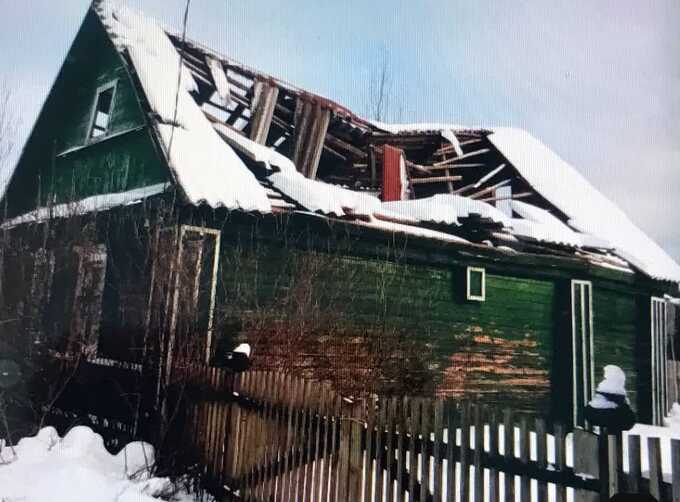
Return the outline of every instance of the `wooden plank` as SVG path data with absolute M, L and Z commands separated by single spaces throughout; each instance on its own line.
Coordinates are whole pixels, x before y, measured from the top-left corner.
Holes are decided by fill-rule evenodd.
M 486 182 L 492 178 L 502 170 L 505 168 L 506 164 L 504 163 L 491 171 L 486 175 L 481 178 L 480 180 L 475 183 L 474 188 L 478 188 L 484 184 Z
M 322 109 L 318 104 L 315 110 L 314 119 L 308 141 L 306 147 L 303 164 L 303 172 L 309 179 L 315 179 L 316 177 L 320 159 L 325 139 L 330 121 L 331 113 L 329 109 Z
M 292 471 L 293 473 L 292 456 L 288 454 L 293 450 L 294 440 L 294 432 L 296 425 L 295 411 L 292 398 L 296 390 L 296 380 L 288 374 L 287 379 L 287 430 L 284 462 L 283 491 L 281 500 L 285 502 L 289 502 L 293 499 L 291 495 L 292 489 Z
M 482 202 L 487 202 L 487 203 L 505 200 L 517 200 L 527 198 L 535 195 L 535 192 L 522 192 L 516 193 L 508 196 L 488 197 L 489 198 L 478 199 Z
M 382 424 L 379 420 L 376 425 L 375 409 L 376 405 L 382 407 L 387 402 L 379 400 L 377 402 L 368 397 L 367 402 L 368 406 L 366 424 L 366 466 L 364 478 L 364 487 L 363 489 L 365 501 L 373 501 L 372 497 L 374 473 L 373 465 L 372 452 L 375 448 L 377 457 L 380 457 L 380 449 L 375 446 L 376 436 L 381 436 L 382 428 Z
M 680 439 L 671 439 L 671 463 L 672 481 L 671 485 L 672 487 L 672 502 L 680 502 Z
M 305 470 L 304 461 L 306 437 L 306 432 L 308 421 L 308 416 L 307 411 L 304 405 L 306 401 L 308 393 L 308 389 L 311 382 L 307 380 L 301 380 L 301 391 L 297 405 L 299 410 L 298 436 L 296 443 L 296 496 L 296 502 L 301 502 L 304 498 L 304 494 Z
M 434 434 L 433 451 L 434 474 L 433 477 L 433 502 L 443 502 L 442 496 L 443 474 L 442 470 L 443 466 L 443 429 L 444 407 L 444 401 L 441 399 L 437 399 L 434 404 L 434 419 L 433 430 Z
M 252 106 L 254 108 L 251 122 L 250 139 L 254 142 L 265 145 L 272 122 L 275 107 L 279 91 L 278 87 L 257 81 L 255 85 L 255 95 L 257 99 L 253 99 Z
M 561 423 L 554 426 L 555 450 L 555 465 L 557 471 L 562 472 L 567 468 L 566 459 L 566 435 L 564 427 Z M 566 487 L 561 484 L 556 484 L 556 497 L 555 502 L 566 502 Z
M 609 496 L 612 496 L 620 491 L 619 481 L 618 458 L 621 453 L 618 448 L 617 440 L 615 435 L 608 435 L 608 457 L 609 479 Z
M 416 496 L 417 472 L 418 467 L 417 458 L 417 443 L 419 432 L 419 419 L 421 403 L 421 398 L 413 398 L 410 403 L 408 428 L 409 426 L 409 465 L 408 469 L 409 477 L 408 489 L 409 497 L 409 502 L 413 501 Z
M 318 387 L 316 383 L 312 383 L 308 389 L 306 404 L 307 423 L 305 439 L 304 477 L 305 481 L 304 496 L 304 501 L 310 501 L 312 490 L 314 451 L 314 443 L 313 439 L 315 435 L 316 410 L 318 409 L 319 401 Z
M 528 462 L 529 458 L 529 433 L 527 425 L 527 421 L 525 417 L 520 418 L 520 431 L 519 446 L 520 460 L 525 466 Z M 520 502 L 531 502 L 530 487 L 529 477 L 523 474 L 520 478 Z
M 349 417 L 343 417 L 339 423 L 340 432 L 338 450 L 338 468 L 337 491 L 337 498 L 338 502 L 349 500 L 349 467 L 350 457 L 351 435 L 351 422 Z
M 663 483 L 661 463 L 661 453 L 660 438 L 656 437 L 647 437 L 648 447 L 649 473 L 649 480 L 650 494 L 660 501 L 661 493 L 661 488 Z
M 382 453 L 384 449 L 383 440 L 383 435 L 384 425 L 386 421 L 386 401 L 381 401 L 382 406 L 380 410 L 379 417 L 377 425 L 378 433 L 375 439 L 376 459 L 375 488 L 376 494 L 375 498 L 378 502 L 382 501 L 383 493 L 383 474 L 384 470 L 383 455 Z
M 547 434 L 545 421 L 541 418 L 535 419 L 536 447 L 536 460 L 538 468 L 542 470 L 546 470 L 548 465 L 547 458 Z M 537 486 L 537 496 L 538 500 L 548 500 L 548 487 L 546 481 L 538 481 Z
M 447 462 L 446 491 L 446 500 L 455 501 L 456 481 L 456 459 L 455 454 L 456 431 L 457 427 L 455 409 L 452 402 L 450 400 L 447 405 L 448 410 L 446 422 L 447 432 L 446 456 Z
M 392 502 L 394 499 L 395 456 L 396 446 L 395 435 L 396 431 L 397 407 L 398 401 L 393 396 L 387 405 L 386 430 L 386 460 L 387 458 L 385 476 L 386 480 L 385 487 L 385 501 Z M 375 502 L 382 502 L 382 498 L 375 497 Z
M 489 419 L 489 455 L 493 462 L 499 459 L 499 443 L 498 439 L 499 435 L 497 415 L 494 409 L 492 410 Z M 489 502 L 500 502 L 499 473 L 497 469 L 489 469 Z
M 480 199 L 482 196 L 510 183 L 511 182 L 510 178 L 505 180 L 501 181 L 490 187 L 484 189 L 478 192 L 476 192 L 468 196 L 469 198 L 474 199 Z M 474 184 L 473 187 L 474 189 Z
M 461 160 L 480 155 L 487 153 L 491 150 L 487 148 L 485 149 L 481 149 L 474 151 L 446 160 L 435 163 L 432 165 L 437 167 L 447 165 L 451 165 L 456 163 Z
M 397 502 L 404 502 L 405 498 L 404 475 L 406 471 L 406 461 L 405 457 L 406 453 L 407 423 L 408 412 L 406 411 L 410 408 L 409 399 L 404 397 L 402 401 L 400 399 L 397 446 L 397 461 L 396 484 L 396 488 Z
M 503 419 L 504 431 L 503 435 L 504 447 L 504 455 L 507 461 L 513 460 L 515 455 L 514 446 L 514 425 L 512 421 L 512 411 L 507 409 L 503 413 Z M 514 476 L 505 472 L 504 479 L 504 494 L 505 500 L 515 501 L 515 483 Z
M 460 496 L 460 500 L 467 502 L 469 499 L 469 469 L 468 452 L 470 448 L 470 438 L 469 403 L 463 403 L 460 416 L 460 428 L 461 432 L 460 453 L 459 461 L 460 465 L 459 490 Z
M 322 463 L 321 430 L 324 425 L 323 419 L 327 412 L 328 395 L 329 394 L 325 383 L 317 388 L 317 394 L 318 398 L 317 405 L 316 422 L 314 438 L 315 446 L 313 456 L 315 464 L 311 482 L 313 489 L 312 500 L 318 500 L 319 492 L 323 478 L 322 476 L 323 472 Z
M 484 493 L 484 469 L 482 465 L 482 455 L 484 451 L 484 427 L 482 422 L 481 409 L 480 405 L 475 405 L 473 409 L 474 417 L 474 445 L 473 458 L 474 472 L 473 476 L 474 502 L 481 502 L 485 500 Z
M 337 395 L 334 400 L 334 410 L 332 420 L 331 453 L 329 457 L 328 476 L 329 474 L 328 496 L 323 498 L 322 500 L 327 500 L 330 502 L 335 502 L 338 490 L 339 453 L 340 445 L 338 441 L 338 437 L 340 425 L 340 419 L 342 408 L 342 399 Z
M 298 170 L 304 173 L 303 168 L 304 153 L 309 124 L 312 120 L 314 109 L 313 105 L 309 102 L 298 98 L 296 108 L 296 119 L 294 132 L 295 138 L 294 147 L 293 162 Z M 301 110 L 297 108 L 301 106 Z
M 445 170 L 449 171 L 462 168 L 471 168 L 484 167 L 487 165 L 483 163 L 465 163 L 461 164 L 441 166 L 430 166 L 426 165 L 422 166 L 418 166 L 425 168 L 425 170 L 429 172 L 434 171 Z
M 427 501 L 429 495 L 430 473 L 430 458 L 431 452 L 427 449 L 430 442 L 432 403 L 431 399 L 424 399 L 421 404 L 420 427 L 421 440 L 420 463 L 420 471 L 421 475 L 419 500 L 423 502 Z
M 356 413 L 351 422 L 351 447 L 349 469 L 349 496 L 348 500 L 353 500 L 360 501 L 361 497 L 363 462 L 363 450 L 361 446 L 362 434 L 365 425 Z
M 459 175 L 452 175 L 450 176 L 442 176 L 423 178 L 411 178 L 410 183 L 414 185 L 423 184 L 438 183 L 445 182 L 460 181 L 463 177 Z
M 217 59 L 209 55 L 206 55 L 206 62 L 215 86 L 218 95 L 224 105 L 228 105 L 231 100 L 229 83 L 224 69 L 221 62 Z

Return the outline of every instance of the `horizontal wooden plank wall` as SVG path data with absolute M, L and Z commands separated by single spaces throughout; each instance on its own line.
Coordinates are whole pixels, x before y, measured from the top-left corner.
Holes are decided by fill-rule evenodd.
M 595 447 L 574 449 L 574 444 L 587 444 L 592 435 L 576 432 L 585 438 L 575 441 L 563 426 L 516 414 L 509 410 L 495 410 L 465 402 L 425 398 L 378 398 L 356 401 L 344 400 L 326 384 L 275 372 L 250 371 L 233 379 L 233 395 L 229 391 L 230 380 L 223 370 L 208 369 L 202 373 L 204 397 L 189 404 L 184 433 L 184 447 L 192 446 L 195 461 L 202 465 L 207 486 L 227 500 L 304 502 L 321 501 L 401 502 L 488 501 L 566 500 L 570 491 L 575 500 L 591 500 L 594 495 L 636 490 L 654 495 L 659 501 L 677 501 L 680 493 L 680 439 L 664 446 L 658 438 L 646 440 L 643 448 L 639 437 L 629 436 L 624 443 L 611 435 L 602 456 Z M 661 448 L 671 448 L 673 485 L 662 476 Z M 598 458 L 607 460 L 597 468 L 602 475 L 576 472 L 573 463 L 598 466 Z

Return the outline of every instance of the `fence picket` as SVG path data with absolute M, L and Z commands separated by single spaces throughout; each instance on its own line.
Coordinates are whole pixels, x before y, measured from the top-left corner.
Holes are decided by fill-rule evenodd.
M 473 496 L 475 502 L 482 502 L 484 499 L 484 470 L 482 466 L 482 454 L 484 450 L 484 427 L 482 421 L 482 411 L 480 406 L 476 405 L 473 407 L 474 413 L 474 442 L 473 463 L 474 467 L 473 488 L 474 492 Z
M 455 450 L 456 436 L 456 423 L 454 409 L 450 400 L 447 407 L 448 409 L 446 424 L 447 424 L 447 438 L 446 455 L 447 463 L 446 500 L 455 501 L 456 483 L 456 459 L 454 454 Z
M 397 451 L 395 440 L 396 427 L 395 425 L 397 410 L 397 398 L 391 398 L 387 407 L 386 444 L 386 464 L 385 502 L 393 502 L 394 496 L 395 458 L 395 451 Z M 376 502 L 384 502 L 381 498 L 376 497 Z
M 671 450 L 672 486 L 672 502 L 680 502 L 680 439 L 671 439 Z
M 555 463 L 557 471 L 561 472 L 565 470 L 567 465 L 566 462 L 566 436 L 563 424 L 558 424 L 554 426 L 555 449 Z M 555 488 L 556 492 L 556 502 L 566 502 L 566 487 L 563 485 L 558 483 Z
M 469 502 L 469 468 L 468 453 L 470 445 L 469 432 L 470 434 L 469 415 L 469 407 L 468 403 L 464 403 L 460 415 L 460 422 L 459 422 L 461 434 L 460 449 L 460 455 L 459 460 L 460 466 L 459 489 L 461 502 Z
M 405 498 L 404 476 L 406 472 L 406 441 L 407 429 L 408 411 L 410 408 L 410 402 L 408 398 L 404 398 L 399 401 L 399 414 L 397 446 L 397 471 L 396 475 L 397 493 L 397 502 L 404 502 Z
M 423 400 L 421 404 L 420 427 L 421 436 L 422 434 L 420 453 L 420 492 L 419 501 L 426 502 L 429 494 L 430 468 L 430 453 L 428 446 L 430 443 L 430 420 L 432 400 Z
M 628 456 L 629 464 L 627 486 L 629 492 L 634 493 L 639 491 L 641 483 L 641 440 L 640 436 L 630 435 L 628 437 Z
M 661 457 L 660 438 L 647 437 L 648 447 L 649 471 L 649 476 L 650 494 L 659 500 L 661 496 L 662 475 L 661 462 Z
M 515 455 L 514 446 L 514 426 L 512 420 L 512 411 L 507 409 L 503 411 L 504 419 L 504 432 L 503 436 L 504 444 L 504 455 L 507 462 L 513 459 Z M 504 500 L 515 501 L 515 480 L 513 475 L 506 472 L 504 475 Z
M 409 481 L 408 486 L 409 502 L 412 502 L 415 498 L 417 479 L 417 471 L 418 467 L 417 456 L 418 452 L 417 447 L 417 443 L 419 432 L 419 422 L 418 418 L 420 409 L 421 399 L 417 398 L 411 401 L 409 417 L 409 433 L 410 437 L 409 444 Z
M 520 418 L 520 437 L 519 441 L 520 455 L 520 461 L 526 466 L 529 459 L 529 436 L 527 426 L 527 421 L 525 417 Z M 530 484 L 528 476 L 524 475 L 520 475 L 520 498 L 521 502 L 530 502 L 531 498 L 530 491 Z
M 547 469 L 547 446 L 546 425 L 544 420 L 539 418 L 535 420 L 536 448 L 536 453 L 537 457 L 536 459 L 539 469 Z M 543 501 L 548 501 L 548 489 L 546 481 L 539 480 L 537 486 L 537 499 Z
M 499 450 L 497 414 L 495 410 L 492 410 L 489 419 L 489 456 L 493 461 L 497 461 L 499 458 Z M 489 470 L 489 502 L 500 502 L 499 485 L 499 471 L 493 468 Z
M 376 502 L 382 502 L 383 494 L 383 475 L 384 471 L 383 450 L 384 452 L 383 437 L 384 425 L 386 418 L 386 402 L 381 402 L 381 408 L 379 414 L 377 426 L 377 435 L 375 439 L 374 445 L 376 452 L 375 483 L 375 498 Z
M 353 500 L 360 501 L 361 497 L 363 462 L 363 452 L 361 445 L 362 433 L 364 428 L 363 424 L 354 413 L 351 422 L 351 447 L 349 467 L 349 496 L 348 500 Z
M 433 430 L 434 434 L 433 453 L 434 474 L 433 479 L 433 502 L 442 502 L 442 485 L 443 477 L 442 473 L 443 463 L 442 440 L 443 436 L 443 423 L 444 401 L 440 399 L 434 403 L 434 423 Z
M 376 405 L 380 407 L 384 404 L 379 399 L 377 402 L 372 399 L 368 399 L 368 408 L 366 416 L 366 462 L 364 468 L 364 502 L 371 502 L 373 499 L 373 450 L 375 450 L 374 440 L 376 433 L 375 409 Z

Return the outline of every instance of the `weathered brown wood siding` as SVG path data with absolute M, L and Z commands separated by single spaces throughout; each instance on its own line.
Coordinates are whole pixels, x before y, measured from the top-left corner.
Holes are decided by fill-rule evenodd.
M 12 216 L 49 203 L 67 202 L 102 193 L 119 192 L 167 181 L 169 175 L 156 150 L 130 76 L 122 60 L 109 40 L 95 15 L 90 12 L 77 35 L 29 138 L 7 192 L 7 212 Z M 108 134 L 94 140 L 88 140 L 89 128 L 98 87 L 117 81 Z

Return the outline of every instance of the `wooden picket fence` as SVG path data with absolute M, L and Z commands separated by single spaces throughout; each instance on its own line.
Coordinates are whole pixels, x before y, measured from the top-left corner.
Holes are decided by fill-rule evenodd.
M 651 492 L 659 501 L 680 501 L 680 441 L 672 441 L 673 483 L 663 480 L 660 439 L 649 439 L 647 448 L 641 448 L 640 437 L 626 437 L 624 453 L 622 438 L 597 436 L 525 416 L 449 400 L 412 397 L 352 401 L 342 398 L 327 384 L 273 372 L 247 372 L 232 379 L 225 371 L 207 368 L 199 375 L 200 389 L 188 393 L 181 448 L 200 469 L 209 491 L 228 500 L 300 502 L 360 502 L 521 501 L 608 500 L 608 495 L 621 491 Z

